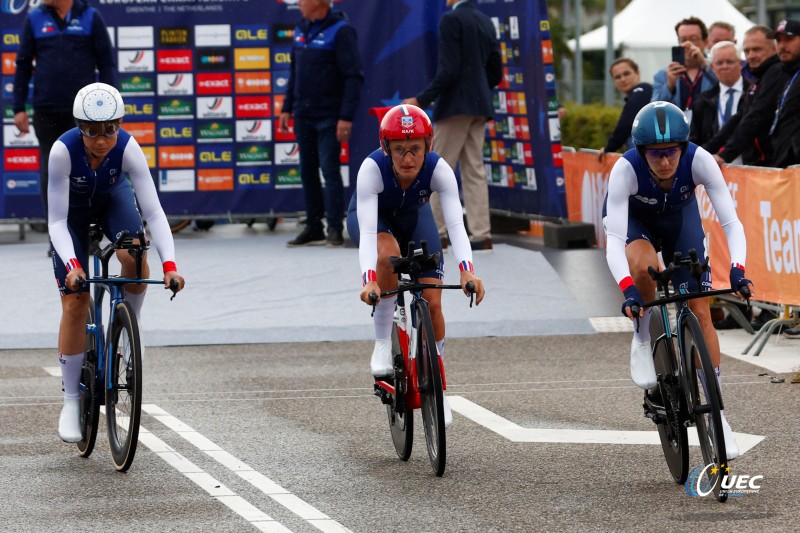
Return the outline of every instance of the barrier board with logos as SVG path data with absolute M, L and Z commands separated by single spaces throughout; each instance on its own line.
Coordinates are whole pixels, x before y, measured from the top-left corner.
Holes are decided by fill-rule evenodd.
M 277 132 L 277 120 L 285 94 L 294 29 L 300 17 L 296 0 L 207 0 L 191 2 L 180 0 L 89 0 L 102 14 L 111 35 L 118 64 L 118 84 L 127 105 L 124 126 L 142 145 L 168 216 L 263 214 L 301 211 L 304 206 L 298 168 L 299 154 L 293 134 Z M 495 92 L 496 120 L 488 124 L 484 155 L 492 208 L 522 213 L 566 216 L 552 50 L 545 0 L 475 0 L 475 4 L 495 21 L 503 52 L 504 80 Z M 370 107 L 392 105 L 419 92 L 435 74 L 438 20 L 446 7 L 444 1 L 413 0 L 393 1 L 389 12 L 384 2 L 335 1 L 333 6 L 346 12 L 357 31 L 366 80 L 349 145 L 344 145 L 340 158 L 345 185 L 352 186 L 360 162 L 377 146 L 377 123 L 367 112 Z M 38 142 L 34 133 L 22 134 L 13 126 L 12 95 L 15 60 L 25 14 L 42 0 L 9 0 L 1 3 L 0 31 L 2 38 L 3 126 L 1 136 L 3 186 L 0 190 L 0 219 L 41 218 Z

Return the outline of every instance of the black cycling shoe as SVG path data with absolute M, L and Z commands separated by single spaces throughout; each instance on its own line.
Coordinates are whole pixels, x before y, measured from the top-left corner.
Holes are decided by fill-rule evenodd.
M 343 237 L 341 229 L 329 229 L 327 233 L 326 245 L 335 247 L 342 246 L 344 243 Z

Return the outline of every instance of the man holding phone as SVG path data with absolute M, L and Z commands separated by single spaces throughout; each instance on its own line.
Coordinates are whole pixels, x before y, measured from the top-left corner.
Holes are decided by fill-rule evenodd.
M 708 30 L 701 19 L 694 17 L 689 17 L 678 22 L 675 27 L 679 45 L 672 50 L 672 62 L 665 68 L 658 71 L 654 76 L 652 101 L 667 101 L 674 104 L 684 111 L 691 122 L 691 104 L 701 93 L 714 87 L 717 83 L 716 77 L 709 69 L 704 53 L 708 43 Z

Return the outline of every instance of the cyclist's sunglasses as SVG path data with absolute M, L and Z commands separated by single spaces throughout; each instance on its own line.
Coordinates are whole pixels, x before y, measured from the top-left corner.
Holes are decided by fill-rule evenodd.
M 107 122 L 78 122 L 78 127 L 82 135 L 88 138 L 94 139 L 100 136 L 111 138 L 118 135 L 120 127 L 120 121 L 109 121 Z
M 654 162 L 660 161 L 662 158 L 673 159 L 681 153 L 681 146 L 677 145 L 679 146 L 675 146 L 663 149 L 646 149 L 644 152 L 647 159 Z

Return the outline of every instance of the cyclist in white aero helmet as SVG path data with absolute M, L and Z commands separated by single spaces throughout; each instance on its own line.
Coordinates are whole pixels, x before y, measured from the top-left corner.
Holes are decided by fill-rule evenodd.
M 47 191 L 49 233 L 53 249 L 53 267 L 61 297 L 62 314 L 58 339 L 59 358 L 64 394 L 64 403 L 59 422 L 59 435 L 65 442 L 77 442 L 81 440 L 79 385 L 85 351 L 85 321 L 90 301 L 88 283 L 79 288 L 78 279 L 87 277 L 84 267 L 88 263 L 89 225 L 98 223 L 112 242 L 126 229 L 132 237 L 144 229 L 142 219 L 146 220 L 154 243 L 162 262 L 166 287 L 173 278 L 179 280 L 179 291 L 184 285 L 184 280 L 177 272 L 172 234 L 165 214 L 161 206 L 145 155 L 136 140 L 120 126 L 125 112 L 123 99 L 117 89 L 104 83 L 93 83 L 82 88 L 74 98 L 73 113 L 77 126 L 63 134 L 53 145 L 48 162 L 50 178 Z M 126 286 L 125 298 L 131 304 L 138 320 L 147 284 Z M 129 254 L 121 250 L 117 253 L 123 277 L 135 277 L 135 259 Z M 147 262 L 142 261 L 142 278 L 150 277 Z

